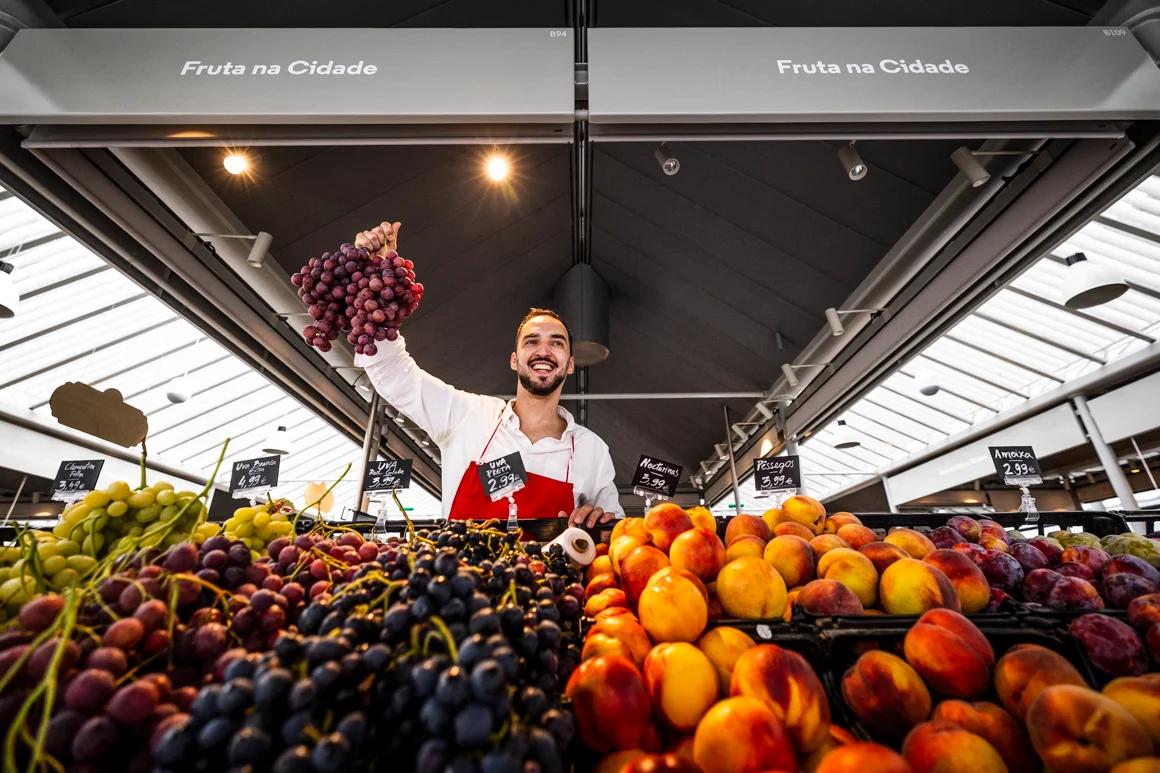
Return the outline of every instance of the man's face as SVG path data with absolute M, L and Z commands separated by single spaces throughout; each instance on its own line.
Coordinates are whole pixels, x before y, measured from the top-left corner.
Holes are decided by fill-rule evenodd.
M 520 384 L 530 393 L 537 396 L 547 396 L 560 388 L 568 375 L 574 372 L 574 364 L 569 347 L 566 328 L 560 321 L 548 316 L 537 316 L 526 322 L 520 330 L 516 344 L 516 351 L 511 354 L 511 368 L 516 371 Z

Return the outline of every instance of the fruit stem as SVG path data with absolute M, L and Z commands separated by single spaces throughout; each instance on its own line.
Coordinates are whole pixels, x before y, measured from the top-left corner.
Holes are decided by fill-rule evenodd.
M 416 538 L 416 533 L 412 522 L 400 500 L 397 495 L 397 490 L 391 489 L 391 495 L 392 499 L 402 515 L 407 528 L 409 542 L 414 542 Z
M 430 621 L 436 628 L 448 647 L 450 656 L 453 662 L 458 661 L 458 650 L 454 639 L 444 621 L 437 615 L 432 615 Z

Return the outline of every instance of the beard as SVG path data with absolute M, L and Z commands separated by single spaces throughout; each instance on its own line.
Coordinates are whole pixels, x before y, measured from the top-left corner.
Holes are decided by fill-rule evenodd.
M 540 397 L 548 396 L 555 392 L 566 379 L 566 373 L 561 373 L 549 382 L 541 386 L 533 381 L 531 373 L 523 370 L 518 372 L 518 379 L 523 388 L 533 395 Z

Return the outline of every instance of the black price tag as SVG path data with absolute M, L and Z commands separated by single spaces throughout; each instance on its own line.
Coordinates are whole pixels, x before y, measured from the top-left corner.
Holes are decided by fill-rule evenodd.
M 363 491 L 368 492 L 375 492 L 408 489 L 411 480 L 413 461 L 408 459 L 395 459 L 369 462 L 365 471 Z
M 97 483 L 104 461 L 100 460 L 75 460 L 61 462 L 53 484 L 51 499 L 55 501 L 74 501 L 97 488 Z
M 995 467 L 996 472 L 1006 485 L 1024 486 L 1042 484 L 1042 472 L 1040 464 L 1031 446 L 997 446 L 988 449 Z
M 778 493 L 788 491 L 798 491 L 801 487 L 801 472 L 798 455 L 787 455 L 783 456 L 756 460 L 754 470 L 756 492 L 763 494 Z
M 647 499 L 670 498 L 675 494 L 682 472 L 682 466 L 646 455 L 642 455 L 632 479 L 632 484 L 634 493 Z
M 527 479 L 527 474 L 519 452 L 515 452 L 506 456 L 478 464 L 477 469 L 484 492 L 493 501 L 509 496 L 525 486 Z
M 280 463 L 280 456 L 274 455 L 270 456 L 234 462 L 232 466 L 230 492 L 232 496 L 245 493 L 272 489 L 277 486 L 278 482 Z

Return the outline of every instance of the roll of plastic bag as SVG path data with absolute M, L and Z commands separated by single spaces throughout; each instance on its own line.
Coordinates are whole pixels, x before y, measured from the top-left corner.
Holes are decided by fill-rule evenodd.
M 559 544 L 571 561 L 581 566 L 587 566 L 595 560 L 596 554 L 595 543 L 592 537 L 584 530 L 576 527 L 568 527 L 544 548 Z

